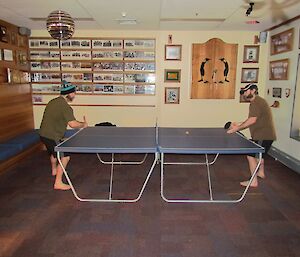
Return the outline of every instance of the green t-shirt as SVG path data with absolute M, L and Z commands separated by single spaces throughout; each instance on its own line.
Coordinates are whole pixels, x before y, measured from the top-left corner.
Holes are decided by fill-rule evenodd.
M 48 138 L 57 141 L 63 138 L 69 121 L 75 120 L 72 108 L 62 96 L 50 100 L 47 105 L 44 112 L 39 133 L 42 137 Z
M 249 127 L 252 139 L 257 140 L 276 140 L 276 136 L 272 115 L 271 110 L 267 103 L 264 99 L 257 95 L 254 100 L 250 103 L 249 110 L 249 117 L 257 117 L 257 119 L 255 123 Z

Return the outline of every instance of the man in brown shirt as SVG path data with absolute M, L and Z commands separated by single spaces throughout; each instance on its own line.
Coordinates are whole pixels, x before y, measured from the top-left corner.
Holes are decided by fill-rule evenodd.
M 62 182 L 62 177 L 63 171 L 59 163 L 57 163 L 57 159 L 54 147 L 62 141 L 68 125 L 72 128 L 86 128 L 88 125 L 86 121 L 85 117 L 83 117 L 83 121 L 77 121 L 74 116 L 72 107 L 68 104 L 75 98 L 76 89 L 75 85 L 73 85 L 65 81 L 63 81 L 60 92 L 61 94 L 60 96 L 51 100 L 47 105 L 44 112 L 39 132 L 41 140 L 45 145 L 49 155 L 52 169 L 52 175 L 56 176 L 54 185 L 54 189 L 63 190 L 69 190 L 70 186 Z M 65 152 L 61 159 L 62 163 L 65 169 L 71 157 Z
M 247 86 L 241 89 L 240 93 L 246 101 L 250 101 L 249 112 L 248 118 L 242 123 L 231 126 L 227 133 L 233 133 L 244 129 L 249 128 L 252 139 L 254 142 L 264 147 L 265 151 L 259 170 L 257 174 L 258 177 L 265 178 L 264 165 L 264 157 L 269 150 L 274 140 L 276 140 L 276 134 L 273 121 L 271 110 L 266 101 L 262 97 L 258 96 L 258 87 L 254 84 L 248 84 Z M 251 174 L 254 172 L 258 162 L 256 156 L 249 154 L 247 157 Z M 258 187 L 258 182 L 257 177 L 255 177 L 250 185 L 253 187 Z M 246 187 L 249 181 L 244 181 L 239 184 Z

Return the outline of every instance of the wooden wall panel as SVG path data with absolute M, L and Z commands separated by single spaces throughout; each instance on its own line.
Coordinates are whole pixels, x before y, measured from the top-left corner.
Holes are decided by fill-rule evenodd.
M 27 65 L 19 65 L 16 53 L 18 51 L 26 51 L 28 54 L 28 37 L 22 36 L 18 34 L 18 27 L 0 20 L 0 26 L 4 26 L 7 30 L 8 34 L 8 42 L 0 42 L 0 48 L 5 49 L 12 50 L 14 54 L 14 61 L 7 61 L 1 60 L 0 63 L 0 135 L 0 143 L 21 134 L 34 128 L 33 110 L 32 103 L 31 87 L 30 84 L 20 84 L 8 83 L 7 74 L 7 68 L 28 72 L 30 67 Z M 14 39 L 12 41 L 12 35 L 14 35 Z M 22 44 L 18 44 L 21 42 L 22 40 Z
M 34 128 L 33 113 L 30 85 L 5 85 L 1 84 L 0 87 L 0 143 L 8 139 Z

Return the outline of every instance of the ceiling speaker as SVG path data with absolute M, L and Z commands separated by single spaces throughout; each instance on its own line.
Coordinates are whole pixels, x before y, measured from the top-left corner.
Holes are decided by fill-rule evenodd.
M 31 34 L 31 30 L 25 27 L 19 27 L 19 34 L 23 36 L 30 36 Z

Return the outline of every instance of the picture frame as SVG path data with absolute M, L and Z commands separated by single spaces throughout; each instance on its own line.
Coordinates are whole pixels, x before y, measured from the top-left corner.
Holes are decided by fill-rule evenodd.
M 13 54 L 13 50 L 7 49 L 3 49 L 3 60 L 7 61 L 11 61 L 15 60 L 12 58 L 14 58 Z
M 155 47 L 155 40 L 153 39 L 149 39 L 145 40 L 141 39 L 125 39 L 124 42 L 124 49 L 128 48 L 141 49 L 154 49 Z
M 183 45 L 165 45 L 165 60 L 172 60 L 179 61 L 181 60 L 182 46 Z
M 92 42 L 92 48 L 94 49 L 111 48 L 118 48 L 122 49 L 123 47 L 123 40 L 119 39 L 118 40 L 106 39 L 93 39 Z
M 51 48 L 51 49 L 55 48 L 59 48 L 59 40 L 51 39 L 29 39 L 29 44 L 30 48 Z
M 282 59 L 280 60 L 271 61 L 270 63 L 269 70 L 269 79 L 272 80 L 288 80 L 289 63 L 289 59 Z
M 164 82 L 178 82 L 178 84 L 181 80 L 181 70 L 179 69 L 165 69 L 164 72 Z
M 8 41 L 8 37 L 7 28 L 3 26 L 0 26 L 0 41 L 3 42 L 7 43 Z
M 270 51 L 271 49 L 271 55 L 274 55 L 279 54 L 285 52 L 291 51 L 293 48 L 294 29 L 295 28 L 290 28 L 292 29 L 289 29 L 280 33 L 271 36 L 271 46 Z
M 180 88 L 178 87 L 166 87 L 165 90 L 165 104 L 179 104 L 180 96 Z
M 282 88 L 277 87 L 273 87 L 272 90 L 272 96 L 275 98 L 281 98 L 282 96 Z
M 257 83 L 258 81 L 258 77 L 259 69 L 257 68 L 242 68 L 241 81 L 243 83 Z
M 18 45 L 18 41 L 17 34 L 15 32 L 11 32 L 11 44 L 14 45 Z
M 244 48 L 243 63 L 258 63 L 259 61 L 259 49 L 260 49 L 258 45 L 245 45 Z

